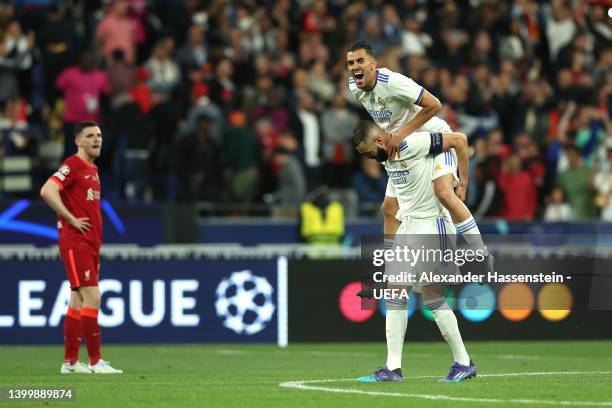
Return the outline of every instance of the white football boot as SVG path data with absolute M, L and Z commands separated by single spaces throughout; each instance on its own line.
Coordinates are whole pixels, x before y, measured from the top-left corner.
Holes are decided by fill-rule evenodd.
M 81 362 L 77 361 L 75 364 L 65 363 L 62 364 L 60 371 L 61 374 L 91 374 L 92 372 L 88 367 L 87 365 Z
M 123 371 L 112 367 L 109 362 L 103 361 L 105 360 L 100 359 L 96 364 L 92 365 L 88 365 L 88 368 L 92 373 L 97 374 L 118 374 L 123 373 Z

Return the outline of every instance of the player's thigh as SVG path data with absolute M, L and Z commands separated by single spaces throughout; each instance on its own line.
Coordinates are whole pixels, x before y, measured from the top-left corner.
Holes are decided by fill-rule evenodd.
M 98 308 L 100 304 L 100 292 L 98 286 L 83 286 L 78 289 L 80 294 L 83 298 L 83 307 Z
M 76 289 L 81 287 L 98 286 L 99 254 L 95 254 L 85 251 L 73 249 L 63 249 L 60 253 L 63 262 L 70 282 L 71 289 Z
M 381 211 L 384 217 L 395 217 L 399 209 L 399 204 L 397 198 L 394 196 L 385 195 L 383 202 L 381 206 Z
M 451 189 L 457 185 L 458 185 L 459 181 L 457 169 L 457 158 L 454 149 L 447 150 L 449 151 L 444 151 L 435 156 L 433 162 L 432 179 L 436 185 L 437 179 L 447 175 L 451 175 L 451 178 L 447 177 L 446 183 L 451 182 L 450 187 Z
M 79 290 L 75 289 L 71 291 L 69 304 L 72 309 L 76 310 L 80 310 L 83 306 L 83 300 L 82 295 L 77 291 Z

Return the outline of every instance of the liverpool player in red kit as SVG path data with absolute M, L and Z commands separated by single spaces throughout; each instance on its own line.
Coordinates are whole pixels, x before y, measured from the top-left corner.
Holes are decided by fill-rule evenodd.
M 75 128 L 75 143 L 78 148 L 77 153 L 67 158 L 56 173 L 52 175 L 41 189 L 41 196 L 58 215 L 59 243 L 60 255 L 65 266 L 72 291 L 70 299 L 70 303 L 64 323 L 65 357 L 60 373 L 89 373 L 104 374 L 123 373 L 101 359 L 100 346 L 101 342 L 98 321 L 98 311 L 100 303 L 100 293 L 98 285 L 98 277 L 100 265 L 100 248 L 102 241 L 102 225 L 100 205 L 100 181 L 94 161 L 101 154 L 102 136 L 99 125 L 92 121 L 85 121 L 77 124 Z M 85 338 L 89 359 L 88 365 L 79 362 L 78 358 L 81 336 Z

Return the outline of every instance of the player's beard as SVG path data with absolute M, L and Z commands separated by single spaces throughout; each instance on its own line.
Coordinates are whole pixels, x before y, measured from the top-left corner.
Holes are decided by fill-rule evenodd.
M 375 159 L 380 162 L 383 162 L 387 160 L 388 158 L 388 154 L 386 150 L 380 147 L 378 147 Z

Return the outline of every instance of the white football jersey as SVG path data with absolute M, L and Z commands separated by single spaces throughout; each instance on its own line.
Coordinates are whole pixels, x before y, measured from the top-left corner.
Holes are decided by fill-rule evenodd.
M 399 204 L 399 210 L 395 218 L 401 220 L 406 217 L 420 219 L 432 219 L 442 217 L 450 219 L 448 212 L 440 203 L 435 194 L 432 178 L 434 159 L 430 153 L 431 139 L 431 134 L 427 132 L 416 132 L 406 137 L 400 146 L 399 158 L 394 160 L 387 160 L 384 165 L 389 177 L 388 191 L 387 195 L 395 196 Z
M 376 123 L 388 133 L 394 133 L 411 120 L 423 108 L 417 105 L 425 92 L 424 88 L 409 78 L 401 74 L 381 67 L 377 72 L 377 81 L 373 89 L 369 91 L 365 91 L 358 88 L 353 77 L 349 77 L 349 88 L 354 97 L 362 104 Z M 434 116 L 416 131 L 431 132 L 439 132 L 450 128 L 445 121 Z

